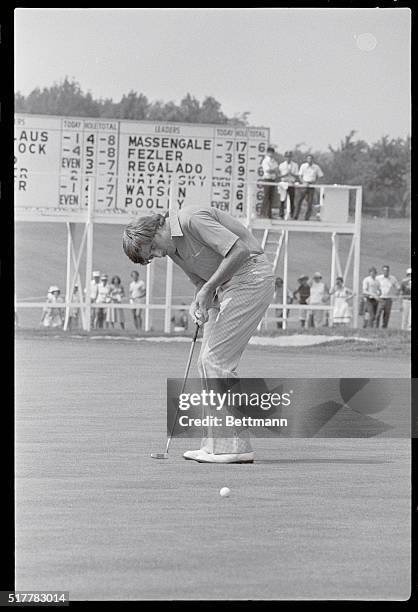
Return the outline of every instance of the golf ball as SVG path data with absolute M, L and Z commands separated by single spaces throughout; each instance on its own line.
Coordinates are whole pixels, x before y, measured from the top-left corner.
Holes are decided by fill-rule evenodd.
M 220 489 L 220 495 L 223 497 L 229 497 L 229 496 L 231 492 L 229 488 L 228 487 L 224 487 Z

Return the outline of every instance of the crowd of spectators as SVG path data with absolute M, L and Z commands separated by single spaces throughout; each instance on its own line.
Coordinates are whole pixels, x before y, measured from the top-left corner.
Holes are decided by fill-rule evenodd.
M 406 269 L 406 275 L 400 283 L 396 277 L 391 274 L 389 265 L 383 265 L 381 274 L 377 274 L 377 270 L 374 266 L 369 269 L 369 274 L 363 279 L 362 288 L 362 292 L 361 311 L 364 317 L 363 327 L 387 328 L 389 323 L 394 299 L 400 299 L 402 316 L 401 323 L 401 329 L 411 331 L 411 282 L 412 268 Z
M 142 328 L 142 306 L 146 293 L 146 286 L 144 281 L 139 278 L 139 274 L 135 269 L 131 274 L 131 280 L 127 295 L 118 274 L 111 277 L 110 282 L 107 274 L 95 270 L 92 275 L 89 298 L 91 305 L 91 329 L 114 328 L 115 324 L 119 324 L 121 329 L 125 329 L 125 316 L 124 309 L 114 307 L 126 303 L 138 305 L 138 308 L 128 309 L 132 311 L 134 328 L 139 332 Z M 46 303 L 41 318 L 41 326 L 59 328 L 63 326 L 65 311 L 63 307 L 64 300 L 58 286 L 51 286 L 48 291 Z M 75 304 L 80 303 L 79 285 L 75 283 L 71 301 L 75 305 L 69 308 L 68 330 L 81 328 L 80 313 L 80 307 Z
M 140 305 L 144 303 L 144 299 L 146 295 L 146 289 L 145 282 L 139 278 L 139 272 L 135 270 L 131 274 L 131 280 L 129 286 L 128 294 L 127 295 L 118 275 L 113 276 L 109 284 L 107 274 L 102 274 L 98 271 L 93 272 L 93 277 L 91 281 L 90 299 L 91 303 L 95 305 L 91 312 L 91 326 L 93 329 L 110 328 L 114 328 L 115 324 L 119 324 L 121 329 L 125 329 L 125 314 L 123 308 L 115 308 L 115 306 L 128 302 L 139 306 L 136 308 L 132 309 L 133 322 L 136 330 L 140 331 L 142 327 L 142 309 Z
M 299 309 L 299 319 L 300 327 L 343 326 L 349 325 L 352 319 L 352 303 L 354 296 L 353 291 L 345 286 L 343 276 L 338 276 L 333 287 L 329 288 L 324 281 L 320 272 L 315 272 L 311 278 L 307 275 L 302 275 L 297 279 L 298 285 L 294 291 L 287 289 L 286 304 L 298 304 L 304 307 Z M 359 313 L 364 318 L 363 327 L 388 328 L 394 299 L 400 299 L 401 319 L 401 330 L 411 330 L 411 268 L 407 268 L 405 277 L 400 283 L 390 272 L 389 265 L 383 265 L 382 273 L 378 275 L 375 267 L 370 268 L 369 274 L 363 279 Z M 284 293 L 283 278 L 277 277 L 276 284 L 274 302 L 278 304 L 283 304 Z M 283 319 L 283 309 L 276 309 L 277 327 L 281 328 Z M 310 309 L 306 306 L 330 305 L 332 297 L 332 306 L 327 309 Z M 290 317 L 287 309 L 286 319 Z
M 345 286 L 343 278 L 338 276 L 333 287 L 329 288 L 320 272 L 315 272 L 311 278 L 307 275 L 302 275 L 297 279 L 298 287 L 293 291 L 287 290 L 286 304 L 298 304 L 304 307 L 299 309 L 299 318 L 300 328 L 330 326 L 330 318 L 329 309 L 307 308 L 307 306 L 322 306 L 330 304 L 330 298 L 334 295 L 331 319 L 333 325 L 346 325 L 351 322 L 352 312 L 350 301 L 353 296 L 352 291 Z M 276 280 L 276 287 L 274 299 L 275 303 L 283 303 L 283 280 L 279 276 Z M 282 328 L 283 318 L 283 309 L 276 309 L 276 318 L 280 319 L 277 323 L 278 328 Z M 289 318 L 289 309 L 285 317 Z
M 333 326 L 346 326 L 351 323 L 353 291 L 345 286 L 343 277 L 337 276 L 334 284 L 330 289 L 320 272 L 315 272 L 311 278 L 305 274 L 298 277 L 296 290 L 287 289 L 286 304 L 297 304 L 303 307 L 298 312 L 300 328 L 309 328 Z M 384 264 L 380 275 L 375 267 L 371 267 L 368 274 L 362 281 L 359 312 L 363 319 L 363 327 L 387 328 L 389 324 L 393 303 L 398 298 L 401 302 L 401 330 L 411 330 L 411 268 L 407 268 L 405 276 L 400 283 L 390 272 L 390 267 Z M 114 307 L 124 303 L 137 304 L 138 308 L 132 309 L 134 327 L 139 332 L 142 328 L 142 306 L 146 293 L 145 282 L 139 278 L 139 274 L 135 269 L 131 274 L 131 280 L 127 295 L 118 275 L 113 276 L 109 283 L 108 275 L 95 270 L 90 285 L 91 321 L 91 329 L 114 328 L 116 323 L 125 330 L 125 316 L 124 309 Z M 42 327 L 61 328 L 64 323 L 64 300 L 58 286 L 51 285 L 49 288 L 40 323 Z M 174 333 L 187 331 L 189 323 L 188 306 L 183 302 L 184 307 L 175 312 L 171 319 Z M 68 330 L 81 328 L 80 307 L 76 305 L 69 309 Z M 274 303 L 284 305 L 284 284 L 282 278 L 276 277 Z M 283 318 L 283 308 L 276 308 L 277 328 L 282 328 Z M 80 302 L 79 288 L 76 283 L 71 301 L 75 304 Z M 315 307 L 328 304 L 329 308 L 316 309 Z M 289 318 L 289 309 L 286 309 L 286 318 Z
M 293 159 L 293 151 L 286 151 L 284 155 L 284 161 L 279 164 L 275 149 L 270 145 L 262 162 L 262 182 L 264 190 L 264 195 L 260 213 L 261 217 L 272 219 L 272 210 L 279 200 L 279 210 L 280 218 L 285 219 L 285 204 L 288 196 L 290 205 L 290 218 L 297 220 L 301 212 L 303 202 L 306 200 L 306 211 L 303 220 L 309 220 L 312 214 L 315 196 L 315 184 L 325 176 L 319 165 L 315 163 L 313 156 L 309 154 L 299 168 L 297 163 Z

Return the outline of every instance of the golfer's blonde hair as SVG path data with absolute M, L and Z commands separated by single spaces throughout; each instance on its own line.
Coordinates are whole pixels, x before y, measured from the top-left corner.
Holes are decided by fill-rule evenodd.
M 165 223 L 166 215 L 158 214 L 151 215 L 138 218 L 129 223 L 126 227 L 124 231 L 122 240 L 124 252 L 133 263 L 138 263 L 142 265 L 147 265 L 150 261 L 150 249 L 157 230 Z

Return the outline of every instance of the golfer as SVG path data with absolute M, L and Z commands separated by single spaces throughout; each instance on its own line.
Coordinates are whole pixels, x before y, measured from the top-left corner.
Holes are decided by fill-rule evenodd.
M 132 262 L 147 265 L 153 258 L 168 256 L 180 266 L 196 287 L 195 297 L 190 307 L 190 314 L 194 321 L 203 326 L 203 340 L 198 362 L 199 375 L 204 380 L 208 378 L 236 378 L 238 365 L 243 352 L 273 298 L 274 292 L 274 276 L 271 266 L 258 243 L 247 229 L 236 219 L 229 214 L 215 208 L 187 207 L 178 211 L 172 210 L 164 215 L 156 214 L 136 219 L 126 227 L 123 237 L 123 249 Z M 217 428 L 209 428 L 199 450 L 184 452 L 184 458 L 207 463 L 253 463 L 254 455 L 247 430 L 235 430 L 228 426 L 228 435 Z

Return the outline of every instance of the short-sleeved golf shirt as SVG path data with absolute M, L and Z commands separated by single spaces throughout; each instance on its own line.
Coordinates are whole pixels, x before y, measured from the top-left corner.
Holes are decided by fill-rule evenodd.
M 263 254 L 263 249 L 241 222 L 225 212 L 215 208 L 188 207 L 181 210 L 171 210 L 169 216 L 171 235 L 176 246 L 176 252 L 172 257 L 173 261 L 179 265 L 185 272 L 195 275 L 206 281 L 215 273 L 222 261 L 239 238 L 249 247 L 250 255 Z
M 322 178 L 324 175 L 321 169 L 318 165 L 314 163 L 310 164 L 306 162 L 301 165 L 299 172 L 300 179 L 305 183 L 314 183 L 318 178 Z
M 399 292 L 399 284 L 395 276 L 390 275 L 386 277 L 382 274 L 376 277 L 376 280 L 380 283 L 381 293 L 381 298 L 385 299 L 396 298 Z

